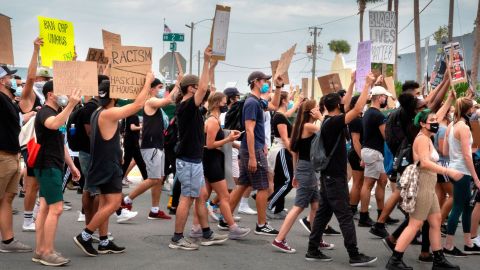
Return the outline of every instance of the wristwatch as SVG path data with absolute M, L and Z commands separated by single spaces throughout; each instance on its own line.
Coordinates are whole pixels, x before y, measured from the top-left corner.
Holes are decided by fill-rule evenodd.
M 278 88 L 283 88 L 284 86 L 284 84 L 283 84 L 279 86 L 277 85 L 274 87 Z

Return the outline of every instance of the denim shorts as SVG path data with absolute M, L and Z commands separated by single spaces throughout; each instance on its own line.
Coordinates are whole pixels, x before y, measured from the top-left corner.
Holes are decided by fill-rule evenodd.
M 81 151 L 79 151 L 79 160 L 81 172 L 83 174 L 85 181 L 84 187 L 84 191 L 85 191 L 89 192 L 91 196 L 99 195 L 100 193 L 97 188 L 92 187 L 88 187 L 88 173 L 91 160 L 91 155 L 88 153 Z
M 203 165 L 201 161 L 197 163 L 195 162 L 189 162 L 184 160 L 180 158 L 176 158 L 176 178 L 180 181 L 181 185 L 181 196 L 187 197 L 198 198 L 200 195 L 200 190 L 205 184 L 203 168 Z

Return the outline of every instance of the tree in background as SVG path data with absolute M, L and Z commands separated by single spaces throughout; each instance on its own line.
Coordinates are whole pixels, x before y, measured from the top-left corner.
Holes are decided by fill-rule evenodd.
M 330 51 L 334 52 L 337 54 L 347 54 L 350 52 L 351 48 L 350 44 L 345 40 L 333 40 L 328 43 Z
M 440 26 L 437 31 L 435 31 L 433 35 L 433 39 L 435 40 L 437 45 L 439 45 L 441 44 L 449 38 L 449 33 L 448 28 L 445 24 L 444 26 Z
M 419 4 L 419 0 L 414 0 L 414 27 L 415 47 L 416 69 L 416 81 L 421 83 L 422 79 L 421 60 L 420 33 L 420 21 Z

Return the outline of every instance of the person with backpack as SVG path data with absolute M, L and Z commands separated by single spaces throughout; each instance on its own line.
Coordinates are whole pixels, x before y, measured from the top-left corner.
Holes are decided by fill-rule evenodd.
M 324 104 L 328 112 L 323 122 L 318 139 L 322 141 L 323 149 L 314 149 L 310 151 L 315 154 L 314 158 L 318 159 L 319 155 L 328 157 L 321 162 L 326 162 L 324 170 L 320 171 L 320 196 L 319 207 L 316 213 L 311 232 L 308 244 L 308 250 L 305 256 L 305 260 L 318 261 L 331 261 L 332 258 L 324 254 L 318 249 L 326 226 L 334 213 L 339 222 L 341 231 L 344 238 L 344 243 L 349 255 L 350 266 L 362 266 L 371 264 L 375 262 L 377 258 L 364 255 L 358 251 L 353 215 L 349 206 L 349 200 L 347 174 L 346 170 L 347 166 L 347 157 L 344 131 L 347 125 L 361 114 L 366 103 L 368 96 L 369 89 L 373 84 L 375 80 L 373 73 L 369 73 L 367 77 L 365 86 L 354 108 L 345 114 L 341 98 L 338 93 L 330 93 L 324 97 Z M 316 167 L 314 161 L 314 170 L 319 171 Z M 343 102 L 349 103 L 350 99 Z
M 393 253 L 385 267 L 390 270 L 411 270 L 413 268 L 406 265 L 403 261 L 403 255 L 410 242 L 415 238 L 417 233 L 422 227 L 425 220 L 429 221 L 429 228 L 431 248 L 433 252 L 433 264 L 432 269 L 460 269 L 459 267 L 450 263 L 446 258 L 442 249 L 440 228 L 441 224 L 441 214 L 440 207 L 437 196 L 435 192 L 435 187 L 437 180 L 437 174 L 446 175 L 457 182 L 463 176 L 460 171 L 438 165 L 439 155 L 434 146 L 431 139 L 438 131 L 439 127 L 436 114 L 428 109 L 419 112 L 415 118 L 415 126 L 422 128 L 414 141 L 413 148 L 413 161 L 417 162 L 415 170 L 418 170 L 418 178 L 418 189 L 415 197 L 411 199 L 415 201 L 413 212 L 408 213 L 410 217 L 408 225 L 397 240 Z M 409 181 L 416 180 L 410 178 Z

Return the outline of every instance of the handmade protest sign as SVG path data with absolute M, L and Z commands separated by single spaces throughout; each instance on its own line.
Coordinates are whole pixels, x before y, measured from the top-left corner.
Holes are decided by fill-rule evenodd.
M 113 33 L 102 29 L 102 34 L 104 49 L 104 55 L 107 59 L 111 58 L 112 51 L 112 47 L 115 46 L 121 46 L 121 36 L 118 34 Z
M 104 74 L 104 71 L 108 62 L 108 57 L 107 59 L 104 55 L 104 51 L 103 49 L 89 48 L 89 49 L 86 60 L 87 61 L 97 62 L 97 66 L 98 74 Z
M 147 72 L 151 71 L 152 59 L 152 47 L 113 46 L 112 51 L 110 78 L 110 97 L 114 98 L 135 99 L 142 89 L 144 85 Z
M 272 77 L 275 77 L 276 71 L 278 67 L 280 61 L 278 60 L 277 60 L 269 62 L 271 63 Z M 289 84 L 290 82 L 289 83 L 288 69 L 285 73 L 280 75 L 280 76 L 283 80 L 284 85 L 285 84 Z
M 179 53 L 176 52 L 174 53 L 177 67 L 177 69 L 179 73 L 180 74 L 184 74 L 184 73 L 180 57 Z
M 214 20 L 212 26 L 210 41 L 210 45 L 212 48 L 212 58 L 218 60 L 226 60 L 226 55 L 227 45 L 230 14 L 231 8 L 227 6 L 217 5 L 216 7 Z
M 467 82 L 464 59 L 463 51 L 458 42 L 457 42 L 446 45 L 444 49 L 448 65 L 448 69 L 446 69 L 450 71 L 451 84 L 454 85 L 463 82 Z
M 335 92 L 342 89 L 342 85 L 338 73 L 335 73 L 327 75 L 319 77 L 318 76 L 318 81 L 323 95 L 327 95 L 327 94 Z
M 280 76 L 286 73 L 287 73 L 289 67 L 291 63 L 296 48 L 296 44 L 295 43 L 292 47 L 285 52 L 281 54 L 281 55 L 274 77 L 273 76 L 274 81 Z M 286 84 L 288 83 L 284 82 L 282 82 Z
M 56 95 L 70 95 L 74 88 L 80 90 L 81 95 L 86 96 L 94 96 L 98 95 L 97 62 L 69 61 L 53 61 L 53 70 L 54 76 L 53 80 L 54 86 L 54 91 Z
M 355 81 L 357 92 L 361 92 L 365 85 L 366 78 L 369 73 L 371 69 L 371 41 L 358 42 L 357 57 L 355 78 L 356 82 Z
M 72 61 L 75 53 L 74 46 L 74 34 L 73 23 L 66 21 L 57 19 L 38 16 L 39 26 L 40 30 L 39 37 L 43 38 L 44 44 L 40 47 L 41 61 L 41 66 L 51 67 L 54 60 L 67 61 Z
M 12 42 L 12 35 L 10 18 L 4 15 L 0 14 L 0 64 L 7 64 L 14 65 L 13 47 Z
M 395 29 L 396 23 L 395 16 L 395 12 L 391 11 L 369 11 L 370 39 L 372 43 L 371 54 L 371 63 L 376 63 L 395 64 L 395 53 L 396 33 Z
M 308 92 L 309 87 L 308 84 L 308 78 L 302 78 L 302 92 L 304 96 L 305 97 L 309 97 Z

